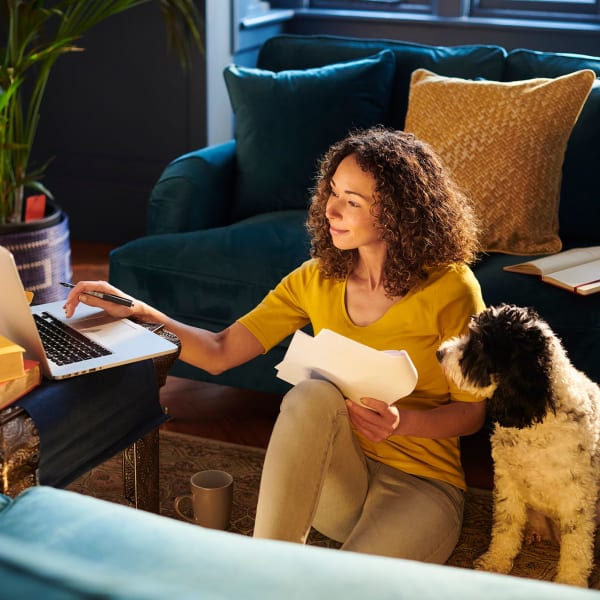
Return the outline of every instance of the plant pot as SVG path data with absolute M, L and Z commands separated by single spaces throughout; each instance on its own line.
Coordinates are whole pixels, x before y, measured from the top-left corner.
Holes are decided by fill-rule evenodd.
M 33 305 L 65 299 L 67 292 L 59 285 L 59 281 L 71 281 L 72 276 L 69 231 L 69 220 L 65 213 L 52 203 L 48 202 L 44 218 L 28 223 L 0 225 L 0 244 L 10 250 L 13 255 L 25 289 L 34 293 Z

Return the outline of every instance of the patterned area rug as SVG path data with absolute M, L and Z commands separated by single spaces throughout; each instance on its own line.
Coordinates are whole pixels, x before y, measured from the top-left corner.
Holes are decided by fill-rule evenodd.
M 220 469 L 230 472 L 234 478 L 234 501 L 230 531 L 251 536 L 264 453 L 262 449 L 237 445 L 161 430 L 160 435 L 160 492 L 161 514 L 174 519 L 180 519 L 172 506 L 177 495 L 189 493 L 189 478 L 197 471 L 207 469 Z M 491 491 L 470 488 L 467 493 L 465 514 L 461 539 L 447 564 L 458 567 L 472 568 L 473 560 L 487 548 L 491 523 Z M 69 486 L 70 490 L 123 504 L 121 460 L 119 455 L 94 469 Z M 558 546 L 545 542 L 525 547 L 515 561 L 512 575 L 545 580 L 551 580 L 555 573 L 555 568 L 558 557 Z M 313 530 L 309 538 L 309 544 L 337 549 L 339 544 Z M 593 588 L 600 589 L 600 566 L 593 571 L 590 583 Z

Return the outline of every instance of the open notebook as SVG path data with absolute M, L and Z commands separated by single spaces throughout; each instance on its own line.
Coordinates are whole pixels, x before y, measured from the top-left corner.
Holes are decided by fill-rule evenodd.
M 75 316 L 68 320 L 64 316 L 64 300 L 30 307 L 13 256 L 6 248 L 0 246 L 0 279 L 3 283 L 2 298 L 0 306 L 0 334 L 25 348 L 24 358 L 39 361 L 45 378 L 60 379 L 172 353 L 177 349 L 174 344 L 130 320 L 111 317 L 103 310 L 83 305 L 78 306 Z

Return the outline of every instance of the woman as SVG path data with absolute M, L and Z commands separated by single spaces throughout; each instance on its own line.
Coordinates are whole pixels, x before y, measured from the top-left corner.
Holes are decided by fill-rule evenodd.
M 453 387 L 445 379 L 434 354 L 441 341 L 465 331 L 470 316 L 484 308 L 480 288 L 467 264 L 477 256 L 477 226 L 468 202 L 451 181 L 433 150 L 410 134 L 379 128 L 354 133 L 332 146 L 322 161 L 317 186 L 309 211 L 308 228 L 312 238 L 311 259 L 286 276 L 257 307 L 223 331 L 215 333 L 181 324 L 136 299 L 131 309 L 108 304 L 80 293 L 91 289 L 121 293 L 105 282 L 81 282 L 70 292 L 64 309 L 71 317 L 78 302 L 101 306 L 112 314 L 163 322 L 182 342 L 181 359 L 216 375 L 267 351 L 292 332 L 311 322 L 315 334 L 324 327 L 380 350 L 403 349 L 409 353 L 420 375 L 414 393 L 390 406 L 375 398 L 363 398 L 364 407 L 346 400 L 332 384 L 310 379 L 297 385 L 284 397 L 267 451 L 260 488 L 254 536 L 304 542 L 311 526 L 342 543 L 342 549 L 440 563 L 446 562 L 458 541 L 462 520 L 465 483 L 460 461 L 458 436 L 476 432 L 484 422 L 485 404 Z

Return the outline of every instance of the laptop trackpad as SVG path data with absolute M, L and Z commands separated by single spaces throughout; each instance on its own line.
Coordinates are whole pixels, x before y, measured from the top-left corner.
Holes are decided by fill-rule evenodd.
M 139 335 L 139 327 L 127 319 L 115 319 L 103 311 L 71 322 L 70 325 L 93 340 L 109 348 L 126 342 Z

